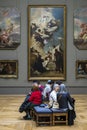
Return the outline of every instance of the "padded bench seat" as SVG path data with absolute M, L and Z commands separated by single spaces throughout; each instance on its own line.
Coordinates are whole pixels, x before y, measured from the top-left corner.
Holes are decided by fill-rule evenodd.
M 36 121 L 36 124 L 37 126 L 41 124 L 45 125 L 46 124 L 52 125 L 52 111 L 48 108 L 37 106 L 35 106 L 34 109 L 34 113 Z
M 53 120 L 52 124 L 54 125 L 62 123 L 65 123 L 67 126 L 68 122 L 68 109 L 57 109 L 51 108 L 52 114 L 52 122 Z

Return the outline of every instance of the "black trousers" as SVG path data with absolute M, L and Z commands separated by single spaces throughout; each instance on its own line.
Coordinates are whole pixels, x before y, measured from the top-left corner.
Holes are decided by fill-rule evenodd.
M 68 110 L 68 125 L 74 125 L 73 112 L 73 110 Z
M 25 99 L 19 108 L 19 112 L 22 113 L 24 111 L 25 111 L 26 108 L 28 104 L 28 100 L 30 96 L 31 95 L 27 95 Z

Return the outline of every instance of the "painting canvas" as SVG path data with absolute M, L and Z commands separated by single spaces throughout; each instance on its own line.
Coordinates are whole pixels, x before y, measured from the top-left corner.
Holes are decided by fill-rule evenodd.
M 66 7 L 65 5 L 47 6 L 36 6 L 29 5 L 28 8 L 28 78 L 29 80 L 38 79 L 45 80 L 50 79 L 59 80 L 57 79 L 65 80 L 66 76 Z
M 0 78 L 18 78 L 18 61 L 16 60 L 0 60 Z
M 13 8 L 12 6 L 12 8 L 6 7 L 0 7 L 0 49 L 16 49 L 20 44 L 20 14 L 18 9 L 17 8 Z
M 83 50 L 87 50 L 87 7 L 85 8 L 80 8 L 75 10 L 74 13 L 74 44 L 78 49 Z
M 87 60 L 77 60 L 76 63 L 76 78 L 87 78 Z

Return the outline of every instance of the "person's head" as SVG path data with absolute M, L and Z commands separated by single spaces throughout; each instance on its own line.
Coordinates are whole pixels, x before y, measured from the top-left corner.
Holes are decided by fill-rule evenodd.
M 33 83 L 37 83 L 37 80 L 33 80 Z
M 60 86 L 60 92 L 66 92 L 66 88 L 65 84 L 62 83 Z
M 57 92 L 58 90 L 59 92 L 59 88 L 60 88 L 58 84 L 54 84 L 53 89 L 54 90 Z
M 62 81 L 60 80 L 56 81 L 56 84 L 60 85 L 61 83 L 62 85 Z
M 50 84 L 53 82 L 50 80 L 48 80 L 47 83 Z
M 53 90 L 54 81 L 53 80 L 49 80 L 48 79 L 47 83 L 47 85 L 48 83 Z
M 39 87 L 37 83 L 34 83 L 33 86 L 33 91 L 38 91 L 39 89 Z
M 38 80 L 33 80 L 33 84 L 34 83 L 40 84 L 40 81 Z

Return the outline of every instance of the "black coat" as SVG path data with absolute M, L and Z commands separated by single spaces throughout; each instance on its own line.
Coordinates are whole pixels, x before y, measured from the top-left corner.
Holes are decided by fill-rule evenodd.
M 59 108 L 68 108 L 68 101 L 69 101 L 71 106 L 74 107 L 72 98 L 71 97 L 69 93 L 67 92 L 61 93 L 61 92 L 57 94 L 57 100 L 59 104 Z
M 57 96 L 57 100 L 59 104 L 59 108 L 61 109 L 68 108 L 68 125 L 73 125 L 74 123 L 74 118 L 73 114 L 74 108 L 73 99 L 68 92 L 63 92 L 65 93 L 58 93 Z M 73 108 L 73 110 L 69 110 L 68 105 L 68 100 L 70 104 Z

